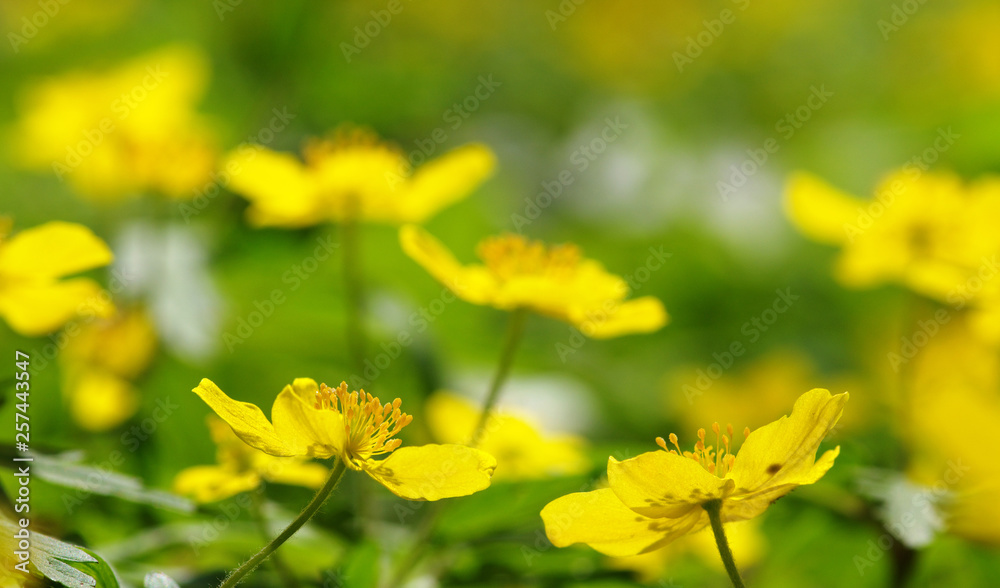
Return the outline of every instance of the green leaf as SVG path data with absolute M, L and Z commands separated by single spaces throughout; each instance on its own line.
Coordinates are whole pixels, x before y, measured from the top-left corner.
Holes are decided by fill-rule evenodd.
M 78 463 L 81 455 L 77 452 L 71 452 L 54 456 L 50 456 L 36 453 L 32 454 L 34 461 L 33 473 L 39 478 L 57 485 L 83 490 L 90 493 L 117 497 L 132 502 L 145 504 L 186 513 L 193 512 L 195 505 L 189 500 L 168 492 L 145 488 L 140 479 L 115 472 Z
M 76 546 L 37 532 L 30 532 L 30 562 L 37 572 L 49 579 L 69 588 L 118 588 L 119 584 L 113 571 L 108 564 L 91 552 Z M 14 536 L 21 528 L 12 521 L 0 516 L 0 532 L 7 536 Z

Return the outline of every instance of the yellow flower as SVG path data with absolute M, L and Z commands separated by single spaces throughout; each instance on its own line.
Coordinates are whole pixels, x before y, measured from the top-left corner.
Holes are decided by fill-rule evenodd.
M 107 315 L 114 309 L 96 282 L 86 278 L 58 279 L 65 276 L 106 265 L 112 261 L 113 255 L 105 243 L 84 226 L 66 222 L 51 222 L 23 231 L 9 238 L 10 221 L 0 217 L 0 314 L 15 332 L 30 336 L 42 335 L 56 330 L 77 316 L 90 317 Z
M 181 471 L 174 480 L 174 490 L 179 494 L 192 496 L 197 502 L 204 503 L 219 501 L 237 494 L 258 488 L 264 481 L 319 489 L 329 476 L 329 471 L 320 464 L 310 463 L 304 457 L 274 457 L 251 447 L 240 440 L 226 423 L 213 415 L 207 419 L 212 438 L 217 446 L 217 465 L 194 466 Z
M 840 418 L 848 393 L 832 396 L 827 390 L 814 389 L 799 397 L 791 414 L 754 431 L 744 430 L 746 438 L 737 455 L 731 452 L 732 426 L 723 435 L 717 422 L 714 426 L 716 445 L 706 445 L 705 429 L 698 430 L 699 440 L 691 452 L 681 451 L 675 435 L 670 434 L 671 450 L 663 438 L 656 439 L 663 451 L 648 452 L 623 462 L 609 457 L 608 470 L 609 488 L 567 495 L 548 504 L 541 512 L 548 536 L 554 545 L 562 547 L 581 542 L 607 555 L 621 557 L 653 551 L 684 535 L 703 529 L 709 522 L 705 503 L 720 503 L 721 521 L 726 522 L 747 520 L 759 515 L 773 502 L 799 485 L 814 483 L 826 473 L 839 453 L 839 447 L 826 451 L 818 461 L 814 457 L 819 444 Z
M 850 287 L 870 287 L 888 282 L 900 283 L 917 292 L 939 300 L 955 303 L 961 287 L 967 284 L 1000 249 L 1000 234 L 995 230 L 993 221 L 1000 210 L 1000 181 L 988 178 L 966 187 L 957 177 L 947 174 L 921 174 L 904 170 L 889 175 L 878 189 L 874 200 L 866 201 L 843 193 L 811 175 L 800 173 L 789 179 L 786 196 L 786 207 L 791 220 L 806 235 L 818 241 L 842 246 L 835 273 L 840 282 Z
M 403 154 L 363 130 L 343 129 L 328 140 L 312 140 L 304 150 L 304 163 L 289 154 L 277 153 L 261 147 L 244 147 L 228 156 L 222 167 L 232 171 L 228 186 L 252 202 L 247 214 L 251 223 L 260 226 L 300 227 L 325 222 L 360 221 L 393 224 L 423 222 L 445 207 L 464 198 L 492 173 L 496 158 L 486 146 L 471 144 L 456 149 L 414 171 Z
M 497 458 L 498 467 L 494 480 L 513 481 L 579 473 L 585 471 L 590 465 L 582 450 L 583 440 L 575 436 L 544 437 L 532 424 L 513 415 L 493 413 L 487 421 L 477 447 Z M 434 438 L 447 443 L 468 444 L 480 417 L 480 412 L 465 400 L 451 393 L 439 392 L 428 399 L 425 408 L 429 428 Z
M 670 416 L 678 421 L 684 430 L 694 430 L 702 423 L 717 420 L 721 422 L 739 422 L 753 428 L 764 425 L 801 395 L 801 390 L 809 388 L 809 382 L 815 382 L 820 378 L 812 361 L 800 352 L 791 350 L 778 350 L 769 353 L 738 370 L 734 368 L 716 379 L 711 378 L 704 367 L 684 369 L 671 373 L 665 380 L 663 391 Z M 851 409 L 838 423 L 838 428 L 845 430 L 860 426 L 869 415 L 872 403 L 863 391 L 859 394 L 858 387 L 852 379 L 841 376 L 825 379 L 831 389 L 848 389 L 852 390 Z
M 982 449 L 991 446 L 1000 427 L 1000 361 L 994 348 L 984 344 L 971 334 L 968 325 L 957 317 L 931 339 L 914 360 L 906 401 L 900 406 L 904 436 L 909 454 L 907 474 L 910 480 L 928 490 L 943 519 L 948 532 L 961 537 L 1000 546 L 1000 471 L 991 452 Z
M 346 382 L 334 390 L 309 378 L 299 378 L 284 388 L 273 403 L 270 423 L 256 405 L 232 400 L 209 380 L 204 378 L 194 391 L 228 424 L 239 438 L 249 445 L 269 455 L 280 457 L 306 456 L 320 458 L 338 457 L 352 470 L 364 472 L 398 496 L 411 500 L 431 500 L 468 495 L 488 487 L 497 461 L 485 452 L 458 445 L 430 445 L 400 448 L 402 440 L 394 438 L 413 418 L 400 411 L 400 399 L 383 405 L 378 398 L 362 391 L 348 393 Z M 380 460 L 372 459 L 380 456 L 388 456 Z
M 479 244 L 477 252 L 485 265 L 461 265 L 439 241 L 417 226 L 409 225 L 401 228 L 400 239 L 403 251 L 459 297 L 474 304 L 487 305 L 503 310 L 530 309 L 540 314 L 568 322 L 590 337 L 607 338 L 628 334 L 652 332 L 662 327 L 668 319 L 665 309 L 657 298 L 648 296 L 626 301 L 629 289 L 624 279 L 609 273 L 596 261 L 582 258 L 578 248 L 570 244 L 551 246 L 511 234 L 488 238 Z
M 156 334 L 152 322 L 142 310 L 125 311 L 107 320 L 98 320 L 82 326 L 76 336 L 69 338 L 59 357 L 64 376 L 64 388 L 74 420 L 86 430 L 98 432 L 114 428 L 136 413 L 140 404 L 139 394 L 132 382 L 148 368 L 156 348 Z
M 724 573 L 723 563 L 719 556 L 715 539 L 711 531 L 703 530 L 658 550 L 642 554 L 611 559 L 609 564 L 613 569 L 633 570 L 641 582 L 650 583 L 663 578 L 670 565 L 687 554 L 693 554 L 706 564 Z M 741 569 L 754 566 L 760 561 L 765 550 L 765 540 L 758 523 L 759 518 L 744 522 L 730 524 L 725 531 L 737 565 Z
M 21 116 L 12 135 L 14 150 L 20 164 L 30 169 L 52 171 L 61 179 L 67 179 L 81 195 L 97 201 L 112 201 L 135 196 L 143 191 L 153 190 L 176 199 L 195 197 L 194 190 L 208 183 L 215 164 L 216 152 L 212 136 L 206 124 L 192 109 L 206 86 L 205 58 L 191 48 L 172 46 L 136 58 L 108 72 L 72 72 L 38 82 L 23 92 L 20 101 Z

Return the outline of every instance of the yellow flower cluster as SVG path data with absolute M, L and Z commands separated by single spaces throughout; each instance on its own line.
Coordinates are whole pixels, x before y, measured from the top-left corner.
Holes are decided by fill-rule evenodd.
M 923 173 L 917 168 L 908 168 L 889 175 L 876 190 L 874 199 L 863 200 L 840 191 L 812 175 L 799 172 L 789 180 L 786 196 L 787 211 L 792 221 L 807 237 L 842 247 L 835 271 L 836 278 L 846 286 L 861 288 L 892 282 L 902 284 L 914 291 L 957 308 L 972 307 L 976 309 L 974 323 L 981 336 L 1000 342 L 1000 280 L 995 279 L 1000 273 L 1000 232 L 996 231 L 995 220 L 1000 214 L 1000 178 L 987 177 L 966 185 L 956 176 L 945 173 Z
M 96 201 L 115 201 L 152 190 L 174 199 L 188 199 L 209 180 L 216 158 L 213 134 L 208 124 L 193 110 L 206 85 L 207 69 L 204 57 L 193 49 L 181 46 L 170 46 L 137 58 L 114 69 L 103 72 L 72 72 L 48 78 L 25 89 L 19 101 L 20 117 L 12 134 L 19 163 L 26 168 L 54 172 L 57 177 L 70 183 L 79 194 Z

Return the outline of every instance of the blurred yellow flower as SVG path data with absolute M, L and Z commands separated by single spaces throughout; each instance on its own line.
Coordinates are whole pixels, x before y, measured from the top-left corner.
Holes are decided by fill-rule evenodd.
M 543 436 L 537 428 L 530 423 L 510 414 L 493 413 L 487 421 L 477 447 L 496 458 L 498 464 L 494 479 L 511 481 L 541 478 L 579 473 L 587 470 L 589 463 L 582 449 L 584 442 L 581 438 L 569 435 L 551 437 Z M 469 444 L 480 418 L 480 411 L 461 397 L 447 392 L 437 392 L 426 401 L 425 410 L 429 428 L 434 439 L 447 443 Z
M 304 163 L 289 154 L 274 152 L 259 146 L 244 147 L 230 154 L 222 166 L 230 172 L 229 188 L 250 200 L 251 205 L 247 212 L 250 222 L 259 226 L 299 227 L 325 222 L 359 221 L 392 224 L 423 222 L 447 206 L 466 197 L 491 174 L 495 166 L 495 155 L 486 147 L 477 143 L 462 146 L 414 170 L 402 153 L 362 129 L 342 129 L 327 140 L 312 140 L 304 149 Z
M 206 86 L 207 69 L 204 56 L 189 47 L 171 46 L 137 58 L 107 72 L 71 72 L 41 81 L 25 89 L 19 100 L 20 117 L 9 140 L 16 161 L 28 169 L 52 171 L 61 179 L 65 179 L 82 195 L 93 200 L 112 201 L 135 196 L 144 191 L 155 191 L 176 199 L 193 198 L 195 190 L 208 182 L 215 165 L 216 153 L 213 137 L 206 124 L 192 109 Z
M 143 310 L 135 309 L 123 312 L 112 318 L 95 321 L 81 327 L 76 336 L 69 338 L 60 356 L 64 379 L 64 388 L 74 420 L 86 430 L 98 432 L 114 428 L 135 414 L 140 404 L 140 397 L 132 382 L 145 371 L 152 359 L 156 348 L 157 338 L 152 322 Z
M 241 440 L 266 454 L 278 457 L 306 456 L 320 458 L 337 457 L 353 470 L 364 472 L 398 496 L 411 500 L 434 500 L 467 495 L 488 488 L 497 460 L 483 451 L 458 445 L 429 445 L 400 448 L 402 441 L 393 437 L 413 419 L 400 411 L 400 399 L 383 405 L 378 398 L 362 391 L 348 393 L 346 382 L 334 390 L 309 378 L 299 378 L 284 388 L 273 402 L 271 424 L 256 405 L 232 400 L 207 378 L 194 390 L 232 429 Z M 383 460 L 372 459 L 387 454 Z
M 629 289 L 624 279 L 609 273 L 596 261 L 582 258 L 578 247 L 570 244 L 551 246 L 511 234 L 487 238 L 478 245 L 477 252 L 484 265 L 461 265 L 440 242 L 420 227 L 409 225 L 400 229 L 400 241 L 404 252 L 459 297 L 474 304 L 487 305 L 503 310 L 529 309 L 543 315 L 567 322 L 594 338 L 609 338 L 628 334 L 654 332 L 666 324 L 668 317 L 662 304 L 656 297 L 648 296 L 626 301 Z
M 814 458 L 820 443 L 840 418 L 849 394 L 832 395 L 826 390 L 814 389 L 798 397 L 791 414 L 751 432 L 744 430 L 746 439 L 736 455 L 731 450 L 733 431 L 731 424 L 723 435 L 717 422 L 712 426 L 717 438 L 715 446 L 705 444 L 705 429 L 698 430 L 699 440 L 691 452 L 680 450 L 676 435 L 670 434 L 671 449 L 663 438 L 656 439 L 663 451 L 648 452 L 623 462 L 609 457 L 608 474 L 610 488 L 567 495 L 548 504 L 541 513 L 549 539 L 559 548 L 581 542 L 604 554 L 617 557 L 647 553 L 668 544 L 677 538 L 704 528 L 710 522 L 706 508 L 718 504 L 722 522 L 747 520 L 759 515 L 773 502 L 799 485 L 812 484 L 829 470 L 839 452 L 839 447 L 826 451 L 818 461 Z
M 1000 546 L 1000 471 L 993 456 L 982 448 L 991 446 L 1000 427 L 1000 362 L 995 349 L 978 340 L 960 318 L 942 328 L 915 359 L 905 401 L 901 406 L 903 430 L 909 455 L 908 478 L 931 492 L 931 502 L 939 509 L 948 532 L 961 537 Z M 906 505 L 909 510 L 929 507 L 927 500 L 920 504 Z
M 635 572 L 641 582 L 650 583 L 663 578 L 671 564 L 688 554 L 693 554 L 706 564 L 721 571 L 725 571 L 718 553 L 715 538 L 711 532 L 704 530 L 678 540 L 661 549 L 638 555 L 614 558 L 608 562 L 613 569 L 631 570 Z M 748 521 L 730 524 L 727 528 L 727 537 L 734 555 L 735 562 L 741 569 L 754 566 L 761 560 L 765 550 L 765 539 L 759 527 L 758 518 Z
M 842 246 L 835 274 L 840 282 L 851 287 L 869 287 L 888 282 L 900 283 L 921 294 L 955 305 L 964 305 L 977 295 L 976 281 L 1000 272 L 994 257 L 1000 250 L 1000 234 L 994 226 L 1000 207 L 1000 179 L 987 178 L 966 186 L 954 175 L 922 173 L 913 165 L 888 176 L 876 191 L 876 197 L 868 202 L 839 191 L 812 175 L 801 173 L 792 176 L 787 185 L 786 204 L 788 215 L 801 232 L 813 239 Z
M 727 372 L 720 376 L 715 371 L 705 367 L 690 368 L 674 371 L 665 378 L 663 390 L 668 416 L 677 420 L 685 430 L 698 428 L 699 424 L 715 420 L 722 422 L 740 422 L 753 429 L 769 422 L 774 414 L 783 411 L 786 406 L 794 403 L 803 390 L 819 378 L 816 367 L 808 357 L 797 351 L 783 349 L 770 352 L 748 364 L 743 369 Z M 871 401 L 864 393 L 858 394 L 858 385 L 850 378 L 838 376 L 826 379 L 829 389 L 851 390 L 852 409 L 838 422 L 838 429 L 847 429 L 862 424 L 871 411 Z
M 323 465 L 309 462 L 304 457 L 274 457 L 251 447 L 239 439 L 225 422 L 213 415 L 207 419 L 212 438 L 217 446 L 217 465 L 194 466 L 181 471 L 174 479 L 174 490 L 179 494 L 192 496 L 197 502 L 204 503 L 219 501 L 237 494 L 258 488 L 264 481 L 292 485 L 302 486 L 316 490 L 322 486 L 330 473 Z
M 109 264 L 114 257 L 107 245 L 87 228 L 78 224 L 53 221 L 20 232 L 10 238 L 10 220 L 0 216 L 0 314 L 13 330 L 23 335 L 36 336 L 54 331 L 76 317 L 108 316 L 114 309 L 97 282 L 86 278 L 58 279 L 65 276 Z

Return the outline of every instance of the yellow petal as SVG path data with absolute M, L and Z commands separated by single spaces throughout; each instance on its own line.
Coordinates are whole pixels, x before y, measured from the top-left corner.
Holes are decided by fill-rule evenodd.
M 811 174 L 800 172 L 792 175 L 787 182 L 785 197 L 786 212 L 791 220 L 803 234 L 818 241 L 834 244 L 841 244 L 848 240 L 848 225 L 856 225 L 862 201 L 834 188 L 819 178 Z
M 601 320 L 590 319 L 576 325 L 585 334 L 591 337 L 599 339 L 611 338 L 629 334 L 654 332 L 664 326 L 668 321 L 668 315 L 661 301 L 650 295 L 621 303 L 608 315 Z
M 247 213 L 253 224 L 261 226 L 304 226 L 319 223 L 319 195 L 316 189 L 316 183 L 302 163 L 292 155 L 274 152 L 260 146 L 246 146 L 231 154 L 220 168 L 229 171 L 228 187 L 253 203 Z
M 214 382 L 203 378 L 198 386 L 192 390 L 220 417 L 228 424 L 239 438 L 249 445 L 270 455 L 279 456 L 288 456 L 297 455 L 294 449 L 290 449 L 276 433 L 274 428 L 257 406 L 250 403 L 236 401 L 227 396 Z
M 411 500 L 422 500 L 435 501 L 439 499 L 469 495 L 488 487 L 496 465 L 496 459 L 483 451 L 459 445 L 430 445 L 405 447 L 396 450 L 382 461 L 367 461 L 365 471 L 374 479 L 398 496 Z
M 621 462 L 610 456 L 608 466 L 608 479 L 611 488 L 622 502 L 637 513 L 651 517 L 679 517 L 693 510 L 702 510 L 700 505 L 709 500 L 722 497 L 733 487 L 733 482 L 710 473 L 694 460 L 664 451 L 652 451 Z
M 181 471 L 174 479 L 173 488 L 176 493 L 187 496 L 192 496 L 198 503 L 208 503 L 222 500 L 243 492 L 252 490 L 260 486 L 260 478 L 254 472 L 235 472 L 230 469 L 217 466 L 195 466 Z
M 696 531 L 707 523 L 707 514 L 699 508 L 682 517 L 674 519 L 657 519 L 644 517 L 623 504 L 611 489 L 600 489 L 594 491 L 569 494 L 550 502 L 541 512 L 547 536 L 558 547 L 565 547 L 575 543 L 585 543 L 601 553 L 616 557 L 629 556 L 652 551 L 661 547 L 683 534 Z
M 139 394 L 130 383 L 108 372 L 88 369 L 73 370 L 69 376 L 66 391 L 69 398 L 70 410 L 75 422 L 88 431 L 97 432 L 106 431 L 117 426 L 135 414 L 139 407 Z
M 271 414 L 277 436 L 297 455 L 305 455 L 321 458 L 326 458 L 341 454 L 344 446 L 345 434 L 343 416 L 337 411 L 314 408 L 315 393 L 318 388 L 314 380 L 300 377 L 291 385 L 286 386 L 278 396 L 272 406 Z
M 436 279 L 451 290 L 462 299 L 475 304 L 488 304 L 495 295 L 498 287 L 496 281 L 485 268 L 478 266 L 464 266 L 459 263 L 451 252 L 425 230 L 415 225 L 407 225 L 400 229 L 400 241 L 403 251 Z
M 19 232 L 0 247 L 0 275 L 45 278 L 59 277 L 109 264 L 113 259 L 112 253 L 106 244 L 89 229 L 79 224 L 55 221 Z
M 97 283 L 87 278 L 75 278 L 70 280 L 55 281 L 29 282 L 18 281 L 8 284 L 0 284 L 0 314 L 16 332 L 29 336 L 39 336 L 54 331 L 76 317 L 110 316 L 115 308 Z
M 791 414 L 753 431 L 740 448 L 728 477 L 735 481 L 738 494 L 762 492 L 772 488 L 789 484 L 797 485 L 814 483 L 830 468 L 837 452 L 827 452 L 819 462 L 815 462 L 815 455 L 820 443 L 839 420 L 848 397 L 847 393 L 832 395 L 825 389 L 814 389 L 798 397 Z
M 496 164 L 496 157 L 487 146 L 479 144 L 471 144 L 454 149 L 441 157 L 420 167 L 411 179 L 405 194 L 401 195 L 401 220 L 408 222 L 421 223 L 447 206 L 466 197 L 493 172 Z

